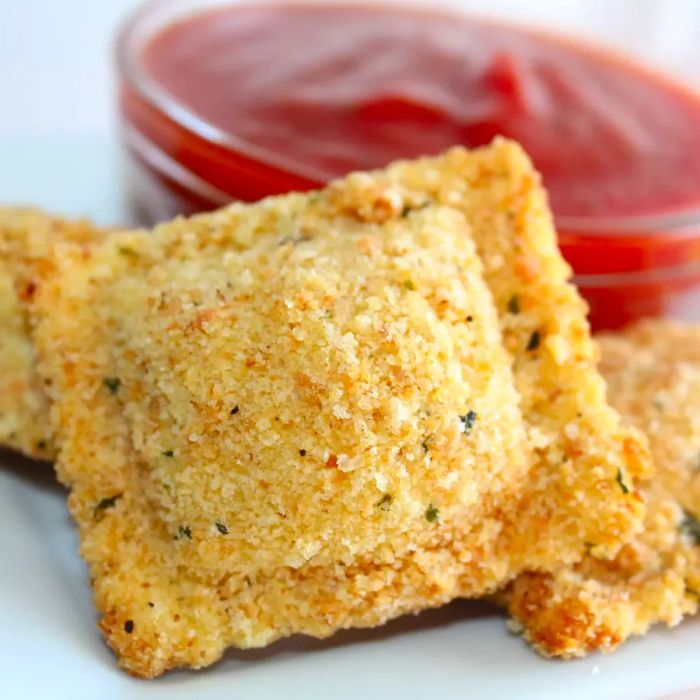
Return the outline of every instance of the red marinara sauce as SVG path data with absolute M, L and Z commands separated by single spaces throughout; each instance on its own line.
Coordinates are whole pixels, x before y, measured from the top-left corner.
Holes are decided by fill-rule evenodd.
M 148 182 L 138 185 L 142 203 L 150 207 L 149 218 L 210 208 L 232 199 L 254 200 L 266 195 L 314 187 L 353 170 L 380 167 L 395 159 L 438 153 L 455 144 L 478 147 L 500 134 L 516 139 L 525 147 L 542 173 L 557 221 L 562 248 L 575 270 L 597 327 L 617 327 L 643 315 L 658 315 L 687 302 L 687 294 L 700 284 L 699 258 L 700 216 L 700 99 L 674 83 L 617 55 L 542 33 L 473 17 L 390 6 L 266 3 L 228 5 L 167 19 L 144 39 L 134 40 L 141 17 L 136 18 L 120 38 L 121 106 L 127 143 Z M 154 212 L 152 204 L 160 197 L 165 206 Z

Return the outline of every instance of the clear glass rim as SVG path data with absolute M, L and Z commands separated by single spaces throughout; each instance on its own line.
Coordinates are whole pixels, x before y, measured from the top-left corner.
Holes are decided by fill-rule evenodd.
M 158 14 L 181 7 L 186 11 L 176 16 L 181 19 L 202 10 L 233 4 L 230 0 L 205 0 L 198 2 L 191 0 L 150 0 L 126 18 L 117 35 L 116 44 L 116 60 L 120 79 L 125 80 L 141 97 L 176 123 L 202 139 L 272 168 L 290 172 L 310 180 L 324 182 L 328 179 L 325 173 L 274 153 L 263 147 L 250 143 L 211 124 L 167 92 L 141 68 L 136 57 L 139 34 L 144 30 L 144 24 L 153 23 L 156 29 L 166 26 L 166 22 L 158 22 Z M 254 3 L 244 0 L 238 4 L 275 4 L 281 0 L 258 0 Z M 330 4 L 324 0 L 304 0 L 304 3 Z
M 137 59 L 140 35 L 145 32 L 147 38 L 171 22 L 205 10 L 234 4 L 249 5 L 285 3 L 327 5 L 349 3 L 335 0 L 241 0 L 237 3 L 233 0 L 151 0 L 135 10 L 123 23 L 118 33 L 115 48 L 117 67 L 120 79 L 125 81 L 139 96 L 174 122 L 201 139 L 241 155 L 273 169 L 284 171 L 308 180 L 323 183 L 328 180 L 327 174 L 318 169 L 288 158 L 240 138 L 215 126 L 169 94 L 141 68 Z M 700 206 L 667 214 L 607 217 L 588 217 L 556 216 L 557 229 L 567 234 L 606 238 L 613 234 L 620 238 L 645 236 L 661 238 L 671 233 L 677 238 L 700 239 Z M 477 17 L 481 20 L 509 25 L 579 45 L 585 49 L 600 50 L 606 54 L 634 64 L 652 75 L 659 75 L 658 70 L 611 46 L 596 43 L 564 31 L 543 29 L 516 21 L 504 20 L 470 10 L 461 10 L 455 5 L 444 10 Z M 354 3 L 359 7 L 409 7 L 413 10 L 425 9 L 427 13 L 433 9 L 415 0 L 360 0 Z M 679 89 L 695 95 L 695 90 L 672 76 L 663 74 L 663 80 L 676 84 Z M 608 275 L 583 275 L 582 279 L 609 276 Z M 628 275 L 638 273 L 618 273 Z
M 630 271 L 597 273 L 575 274 L 572 280 L 575 285 L 582 289 L 590 289 L 601 288 L 610 289 L 657 284 L 671 285 L 673 283 L 681 284 L 685 283 L 690 284 L 694 283 L 700 286 L 700 261 L 690 261 L 671 266 L 653 267 Z

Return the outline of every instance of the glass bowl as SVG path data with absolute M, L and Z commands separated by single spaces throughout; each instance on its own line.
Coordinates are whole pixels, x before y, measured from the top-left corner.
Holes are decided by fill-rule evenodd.
M 157 0 L 145 5 L 126 22 L 117 39 L 118 96 L 120 133 L 126 154 L 126 183 L 136 218 L 146 225 L 175 216 L 213 209 L 235 199 L 254 201 L 268 195 L 322 186 L 324 174 L 224 132 L 172 97 L 145 72 L 139 62 L 140 53 L 151 38 L 169 24 L 205 9 L 245 3 L 234 0 Z M 556 217 L 562 251 L 575 270 L 575 282 L 589 303 L 591 323 L 597 329 L 619 327 L 642 316 L 667 316 L 700 321 L 700 210 L 672 216 L 606 219 Z M 621 0 L 606 5 L 605 11 L 589 2 L 533 3 L 526 0 L 494 1 L 437 0 L 429 7 L 483 15 L 561 33 L 629 54 L 690 84 L 700 81 L 700 42 L 694 41 L 700 26 L 700 3 L 695 7 L 677 0 Z M 382 0 L 382 5 L 416 8 L 428 5 L 420 0 Z M 307 3 L 334 4 L 323 0 L 303 0 Z M 280 0 L 256 0 L 260 3 L 278 4 Z

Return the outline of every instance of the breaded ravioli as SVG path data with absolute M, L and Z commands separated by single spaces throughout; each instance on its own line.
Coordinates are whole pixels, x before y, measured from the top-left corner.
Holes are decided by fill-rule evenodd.
M 456 147 L 440 157 L 393 164 L 384 172 L 354 175 L 336 196 L 339 203 L 366 220 L 380 220 L 387 210 L 402 208 L 406 211 L 433 201 L 459 209 L 466 217 L 484 268 L 485 279 L 495 299 L 504 341 L 511 357 L 515 383 L 521 397 L 521 408 L 534 455 L 520 522 L 505 540 L 510 543 L 509 558 L 526 552 L 527 566 L 545 569 L 581 558 L 584 545 L 594 554 L 607 557 L 639 528 L 642 506 L 634 488 L 635 478 L 648 479 L 652 465 L 645 438 L 635 429 L 621 426 L 618 413 L 606 403 L 604 382 L 596 367 L 596 349 L 590 337 L 585 304 L 569 281 L 571 271 L 559 252 L 546 193 L 524 150 L 512 141 L 497 138 L 490 146 L 470 151 Z M 628 493 L 622 492 L 616 480 L 621 472 L 631 487 Z
M 35 335 L 55 406 L 59 477 L 71 487 L 70 508 L 80 526 L 83 554 L 91 566 L 97 606 L 105 615 L 100 625 L 125 669 L 149 677 L 176 665 L 204 666 L 219 657 L 227 645 L 259 646 L 296 632 L 323 637 L 342 627 L 375 625 L 397 615 L 446 602 L 460 593 L 487 590 L 510 575 L 510 563 L 494 553 L 505 512 L 512 512 L 528 472 L 528 448 L 507 354 L 502 344 L 495 308 L 462 214 L 436 205 L 370 225 L 336 211 L 326 195 L 290 196 L 159 227 L 151 234 L 126 234 L 95 247 L 89 259 L 70 245 L 56 246 L 55 270 L 44 272 L 34 299 L 41 318 Z
M 559 256 L 544 194 L 527 159 L 516 146 L 504 142 L 471 154 L 459 148 L 441 158 L 398 164 L 381 173 L 353 175 L 321 192 L 275 198 L 157 227 L 153 233 L 110 236 L 87 255 L 68 243 L 56 245 L 47 263 L 36 268 L 33 315 L 42 376 L 48 380 L 58 445 L 58 475 L 71 487 L 70 508 L 81 529 L 82 553 L 90 565 L 103 632 L 126 671 L 149 678 L 175 666 L 205 667 L 229 646 L 254 647 L 296 632 L 323 637 L 342 627 L 377 625 L 397 615 L 492 591 L 525 569 L 550 569 L 583 556 L 583 541 L 595 540 L 597 553 L 613 553 L 641 527 L 642 506 L 633 481 L 648 470 L 643 440 L 621 427 L 616 413 L 606 405 L 581 302 L 567 282 L 568 269 Z M 617 479 L 621 472 L 631 487 L 622 494 Z
M 12 208 L 0 208 L 0 445 L 18 450 L 31 457 L 47 459 L 55 456 L 48 412 L 48 402 L 35 369 L 36 359 L 33 345 L 30 340 L 24 303 L 33 291 L 31 287 L 16 290 L 15 285 L 20 261 L 26 257 L 37 258 L 44 256 L 51 240 L 65 239 L 77 242 L 93 240 L 100 233 L 86 221 L 67 222 L 34 209 Z
M 623 547 L 614 559 L 603 561 L 586 558 L 581 564 L 550 575 L 530 575 L 519 579 L 512 590 L 509 611 L 528 640 L 545 656 L 579 657 L 595 650 L 610 651 L 631 635 L 643 634 L 655 623 L 677 624 L 683 617 L 697 612 L 700 598 L 700 327 L 688 327 L 665 321 L 644 321 L 619 335 L 604 335 L 599 338 L 602 354 L 601 368 L 609 384 L 609 399 L 627 421 L 648 433 L 657 472 L 644 491 L 649 503 L 643 532 Z M 619 485 L 623 491 L 629 487 L 621 474 Z

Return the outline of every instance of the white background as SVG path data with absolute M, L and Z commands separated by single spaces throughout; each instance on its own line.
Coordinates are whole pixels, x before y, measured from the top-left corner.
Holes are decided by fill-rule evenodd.
M 0 203 L 37 203 L 62 214 L 91 215 L 102 223 L 121 223 L 125 215 L 119 195 L 114 123 L 114 72 L 112 62 L 112 48 L 115 29 L 139 0 L 0 0 Z M 700 0 L 462 0 L 453 1 L 466 7 L 587 34 L 632 51 L 700 83 Z
M 284 644 L 271 653 L 233 654 L 213 669 L 200 674 L 178 673 L 149 684 L 132 681 L 121 674 L 97 635 L 85 570 L 77 554 L 76 538 L 66 515 L 63 491 L 55 485 L 48 466 L 29 465 L 0 455 L 0 524 L 0 698 L 168 698 L 356 698 L 360 697 L 453 699 L 498 698 L 648 698 L 700 683 L 700 626 L 694 620 L 672 631 L 659 630 L 643 640 L 631 642 L 613 656 L 563 664 L 540 660 L 517 639 L 505 633 L 503 620 L 492 611 L 465 602 L 415 621 L 409 618 L 376 633 L 348 633 L 339 644 Z M 112 44 L 116 27 L 137 0 L 0 0 L 0 204 L 38 204 L 63 214 L 87 214 L 104 223 L 118 223 L 127 218 L 120 193 L 114 119 Z M 700 0 L 464 0 L 464 5 L 533 22 L 573 29 L 639 53 L 645 58 L 700 84 Z

